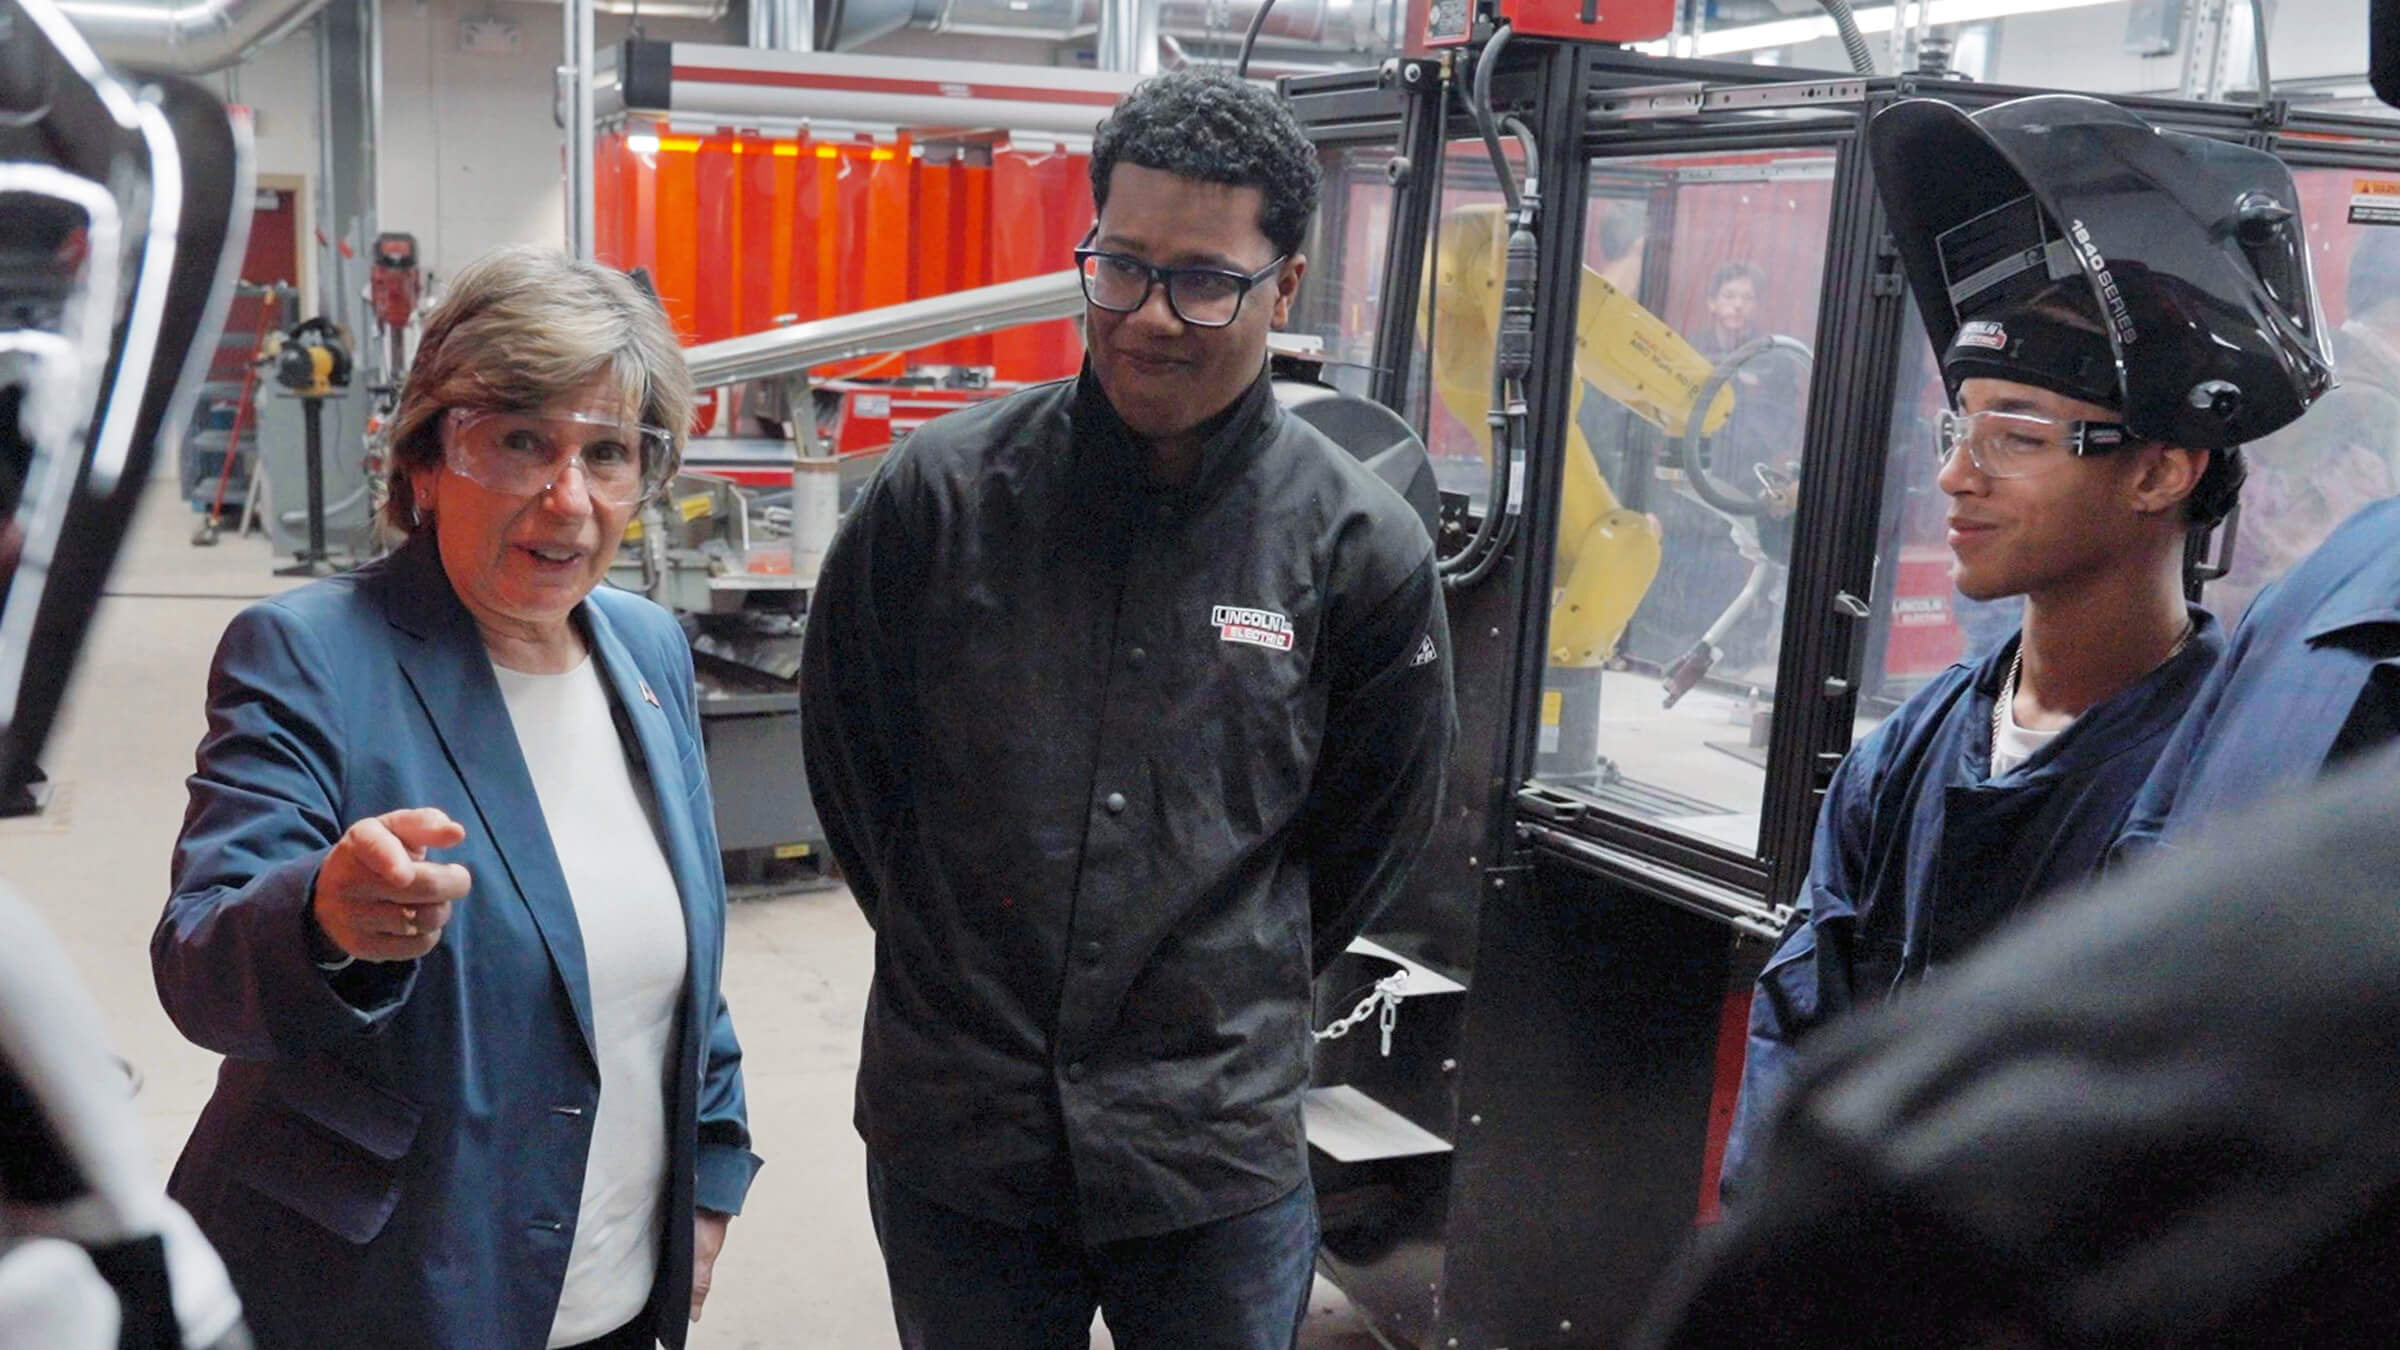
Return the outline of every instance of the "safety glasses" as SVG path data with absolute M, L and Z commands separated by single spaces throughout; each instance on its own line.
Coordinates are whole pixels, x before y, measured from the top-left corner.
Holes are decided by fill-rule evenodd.
M 1993 411 L 1966 413 L 1945 410 L 1936 421 L 1937 460 L 1946 465 L 1963 447 L 1977 471 L 1994 479 L 2023 477 L 2039 472 L 2063 454 L 2082 456 L 2109 453 L 2134 442 L 2123 424 L 2077 420 L 2065 421 L 2024 413 Z
M 665 429 L 588 414 L 509 413 L 454 409 L 447 412 L 446 468 L 502 495 L 527 497 L 551 491 L 573 466 L 581 468 L 588 493 L 598 501 L 621 507 L 639 504 L 657 489 L 659 473 L 668 461 L 671 438 Z

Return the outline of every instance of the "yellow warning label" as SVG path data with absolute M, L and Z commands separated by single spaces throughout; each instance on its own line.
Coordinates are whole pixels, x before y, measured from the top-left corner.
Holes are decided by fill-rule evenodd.
M 2353 191 L 2347 221 L 2352 224 L 2400 225 L 2400 180 L 2360 179 L 2353 180 Z
M 1561 725 L 1563 714 L 1563 691 L 1553 689 L 1543 691 L 1540 719 L 1542 725 L 1555 727 Z
M 813 852 L 812 846 L 805 843 L 790 843 L 774 847 L 773 856 L 778 859 L 796 859 L 810 856 Z

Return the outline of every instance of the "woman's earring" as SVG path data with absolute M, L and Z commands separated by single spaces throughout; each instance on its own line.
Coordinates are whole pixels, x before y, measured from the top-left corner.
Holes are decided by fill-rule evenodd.
M 411 520 L 412 526 L 420 527 L 424 524 L 423 513 L 424 501 L 421 496 L 412 501 L 411 508 Z

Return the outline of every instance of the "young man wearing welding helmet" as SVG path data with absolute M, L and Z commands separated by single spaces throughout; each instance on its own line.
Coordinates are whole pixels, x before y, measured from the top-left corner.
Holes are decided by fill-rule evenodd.
M 2041 95 L 1969 114 L 1934 100 L 1902 101 L 1877 116 L 1870 135 L 1879 191 L 1953 399 L 1938 436 L 1957 588 L 1977 600 L 2024 596 L 2023 630 L 1980 661 L 1940 675 L 1851 751 L 1828 789 L 1797 916 L 1756 985 L 1742 1092 L 1724 1169 L 1729 1193 L 1746 1185 L 1800 1042 L 1832 1017 L 1891 995 L 1957 958 L 2013 913 L 2100 867 L 2142 783 L 2224 646 L 2215 621 L 2183 598 L 2187 539 L 2231 510 L 2243 474 L 2238 445 L 2292 421 L 2331 381 L 2287 169 L 2265 153 L 2164 133 L 2098 99 Z

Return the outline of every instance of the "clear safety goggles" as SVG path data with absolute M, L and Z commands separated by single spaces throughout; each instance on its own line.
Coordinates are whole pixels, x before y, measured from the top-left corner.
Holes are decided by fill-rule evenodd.
M 669 455 L 671 437 L 665 429 L 588 414 L 514 413 L 453 409 L 448 412 L 445 467 L 491 490 L 509 496 L 532 496 L 550 491 L 579 465 L 590 497 L 617 506 L 636 505 L 654 492 Z
M 1962 447 L 1979 473 L 1991 478 L 2015 478 L 2037 473 L 2063 453 L 2079 456 L 2107 453 L 2134 443 L 2126 427 L 2118 423 L 2053 419 L 2025 413 L 1990 411 L 1968 413 L 1946 410 L 1936 420 L 1937 459 L 1945 466 Z

